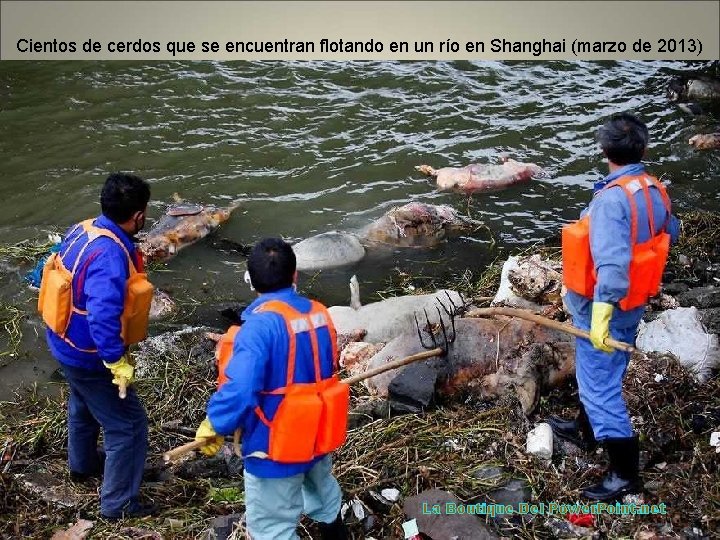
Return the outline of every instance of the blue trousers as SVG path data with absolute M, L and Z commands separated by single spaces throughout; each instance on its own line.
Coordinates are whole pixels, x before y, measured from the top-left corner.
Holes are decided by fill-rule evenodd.
M 307 472 L 284 478 L 261 478 L 244 471 L 246 518 L 249 535 L 253 540 L 298 540 L 296 529 L 303 513 L 315 521 L 332 523 L 338 515 L 341 505 L 342 493 L 337 481 L 332 474 L 332 457 L 328 455 L 319 461 Z
M 633 433 L 625 401 L 622 396 L 622 383 L 630 357 L 630 353 L 617 350 L 607 353 L 594 348 L 589 340 L 582 338 L 576 338 L 576 377 L 578 385 L 579 397 L 585 409 L 596 439 L 600 441 L 609 438 L 620 438 L 631 437 Z M 638 324 L 619 328 L 610 321 L 610 334 L 614 339 L 632 344 L 635 340 Z M 581 317 L 573 317 L 574 326 L 589 331 L 590 322 Z
M 138 497 L 143 474 L 147 450 L 148 423 L 145 410 L 133 388 L 129 386 L 126 399 L 120 399 L 117 386 L 112 383 L 112 376 L 109 370 L 95 371 L 65 365 L 61 366 L 70 387 L 68 406 L 68 457 L 70 470 L 80 473 L 91 474 L 98 472 L 100 465 L 97 450 L 98 435 L 102 429 L 106 457 L 100 498 L 102 514 L 107 517 L 119 517 L 122 513 L 135 510 L 139 504 Z

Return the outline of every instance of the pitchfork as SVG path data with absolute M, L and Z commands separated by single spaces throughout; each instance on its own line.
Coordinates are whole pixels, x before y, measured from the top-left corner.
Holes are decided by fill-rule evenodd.
M 454 342 L 456 337 L 455 318 L 465 308 L 465 303 L 461 296 L 462 305 L 458 306 L 454 303 L 450 295 L 446 292 L 450 306 L 445 305 L 439 298 L 435 300 L 440 305 L 435 307 L 438 315 L 438 321 L 439 331 L 433 327 L 426 309 L 423 310 L 427 324 L 426 330 L 430 337 L 426 344 L 416 313 L 414 317 L 419 339 L 421 344 L 425 351 L 390 362 L 367 371 L 344 379 L 339 382 L 350 385 L 388 371 L 422 360 L 438 356 L 446 356 L 450 345 Z M 164 453 L 163 457 L 166 462 L 176 459 L 189 452 L 200 448 L 205 444 L 205 440 L 193 441 Z M 445 313 L 450 322 L 451 331 L 449 333 L 441 313 L 440 306 Z M 239 456 L 239 430 L 234 433 L 234 445 Z M 436 334 L 442 334 L 441 342 Z

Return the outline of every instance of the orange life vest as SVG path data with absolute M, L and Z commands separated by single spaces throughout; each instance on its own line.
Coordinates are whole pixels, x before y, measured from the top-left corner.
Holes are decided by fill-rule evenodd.
M 73 303 L 73 279 L 84 252 L 94 239 L 100 236 L 111 238 L 122 248 L 128 258 L 129 276 L 127 281 L 124 308 L 121 317 L 121 336 L 125 345 L 130 345 L 143 340 L 147 335 L 149 312 L 153 294 L 153 286 L 147 279 L 147 275 L 142 271 L 137 270 L 127 249 L 120 239 L 111 231 L 92 225 L 93 219 L 88 219 L 79 224 L 87 235 L 87 241 L 78 254 L 72 269 L 68 270 L 64 265 L 60 253 L 54 253 L 49 257 L 44 266 L 38 301 L 38 309 L 48 327 L 71 346 L 85 352 L 96 352 L 92 350 L 80 349 L 66 337 L 72 313 L 87 316 L 87 311 L 78 309 Z M 71 244 L 78 241 L 84 234 L 78 234 Z
M 261 393 L 284 396 L 272 420 L 268 420 L 259 405 L 255 411 L 259 418 L 269 429 L 268 459 L 282 463 L 298 463 L 310 461 L 315 457 L 334 451 L 346 441 L 349 401 L 349 386 L 339 380 L 337 374 L 323 380 L 321 373 L 319 347 L 316 328 L 327 327 L 330 334 L 335 373 L 338 367 L 338 354 L 336 342 L 336 332 L 327 309 L 318 302 L 312 301 L 311 311 L 303 314 L 282 301 L 271 300 L 258 307 L 255 313 L 270 312 L 279 314 L 284 320 L 289 337 L 287 365 L 287 381 L 285 386 Z M 296 335 L 303 332 L 309 332 L 314 363 L 315 381 L 311 383 L 294 383 L 296 356 Z M 218 386 L 226 382 L 225 370 L 232 355 L 233 343 L 240 326 L 231 326 L 219 341 L 216 348 L 216 358 L 218 362 Z
M 228 379 L 225 372 L 232 357 L 234 342 L 236 336 L 241 327 L 238 325 L 232 325 L 225 334 L 222 335 L 216 345 L 215 354 L 218 374 L 217 383 L 218 390 Z
M 628 199 L 631 211 L 631 239 L 632 253 L 628 272 L 629 284 L 627 294 L 619 303 L 621 309 L 629 310 L 646 304 L 649 298 L 658 293 L 670 246 L 670 236 L 663 227 L 659 233 L 652 236 L 655 230 L 653 206 L 649 185 L 655 186 L 660 193 L 669 217 L 671 210 L 670 201 L 663 185 L 654 177 L 645 174 L 620 177 L 602 189 L 608 189 L 616 185 L 622 190 Z M 589 299 L 593 299 L 597 275 L 590 248 L 590 214 L 562 228 L 563 283 L 568 289 Z M 638 213 L 637 206 L 629 186 L 636 181 L 639 185 L 645 198 L 651 235 L 650 239 L 642 243 L 637 243 Z

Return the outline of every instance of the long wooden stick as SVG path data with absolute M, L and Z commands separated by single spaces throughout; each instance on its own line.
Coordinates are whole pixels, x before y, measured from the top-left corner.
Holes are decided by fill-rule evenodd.
M 370 378 L 374 376 L 403 366 L 412 363 L 444 354 L 444 349 L 438 346 L 437 348 L 418 353 L 407 357 L 389 362 L 385 364 L 369 370 L 363 373 L 346 378 L 340 381 L 343 383 L 352 384 Z
M 339 381 L 349 385 L 406 365 L 415 362 L 444 354 L 444 348 L 438 347 L 434 349 L 425 351 L 400 359 L 389 362 L 360 374 L 349 377 Z M 193 441 L 181 446 L 168 451 L 163 454 L 164 461 L 170 461 L 176 459 L 187 453 L 200 448 L 206 443 L 203 439 L 199 441 Z M 240 455 L 239 448 L 239 430 L 235 431 L 233 444 L 236 455 Z
M 473 310 L 464 315 L 465 317 L 474 318 L 484 317 L 498 315 L 502 315 L 521 318 L 551 328 L 568 333 L 575 336 L 590 339 L 590 334 L 573 326 L 559 322 L 529 311 L 522 309 L 502 307 L 492 307 L 488 308 L 481 308 Z M 609 337 L 605 339 L 605 345 L 620 350 L 631 353 L 636 350 L 634 346 L 624 342 L 621 342 Z
M 163 458 L 166 462 L 174 460 L 192 451 L 196 450 L 200 448 L 206 444 L 206 439 L 200 440 L 192 441 L 181 446 L 175 448 L 168 451 L 163 454 Z
M 123 377 L 121 377 L 119 381 L 119 398 L 121 399 L 125 399 L 127 395 L 127 379 Z

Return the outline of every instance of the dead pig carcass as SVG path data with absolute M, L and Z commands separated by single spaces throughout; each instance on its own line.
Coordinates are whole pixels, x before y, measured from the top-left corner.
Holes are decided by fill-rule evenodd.
M 574 374 L 574 339 L 563 332 L 550 329 L 535 323 L 515 318 L 482 319 L 465 318 L 456 320 L 456 340 L 449 346 L 447 357 L 431 359 L 378 375 L 364 382 L 373 394 L 420 408 L 428 405 L 435 394 L 452 399 L 469 393 L 492 399 L 509 391 L 515 391 L 526 415 L 534 410 L 542 392 L 560 385 Z M 391 341 L 377 354 L 369 360 L 369 368 L 377 367 L 390 361 L 423 351 L 417 333 L 407 331 Z

